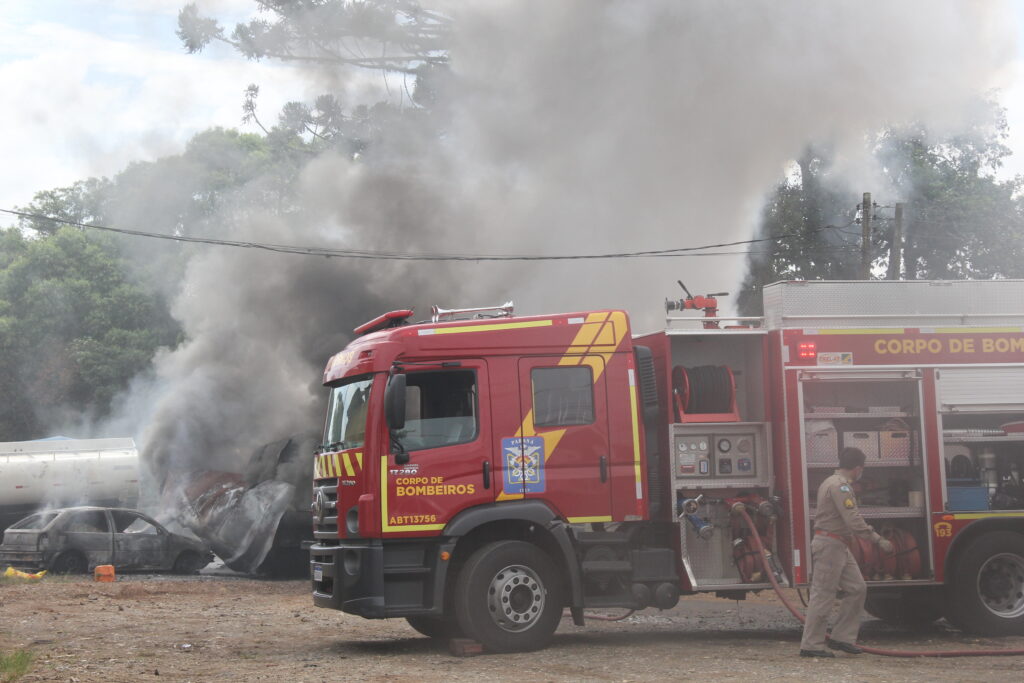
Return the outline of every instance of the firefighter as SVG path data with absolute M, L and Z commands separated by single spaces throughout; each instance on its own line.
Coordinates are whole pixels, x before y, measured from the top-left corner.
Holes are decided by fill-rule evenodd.
M 838 592 L 842 594 L 838 616 L 827 644 L 829 648 L 859 655 L 864 651 L 855 644 L 866 595 L 866 585 L 858 565 L 847 545 L 853 535 L 872 540 L 885 554 L 893 551 L 892 543 L 873 530 L 860 515 L 852 486 L 861 476 L 864 470 L 866 457 L 859 449 L 847 447 L 839 454 L 839 468 L 821 484 L 818 490 L 813 540 L 811 545 L 812 569 L 810 596 L 800 649 L 800 657 L 834 657 L 833 653 L 825 649 L 826 639 L 826 621 Z

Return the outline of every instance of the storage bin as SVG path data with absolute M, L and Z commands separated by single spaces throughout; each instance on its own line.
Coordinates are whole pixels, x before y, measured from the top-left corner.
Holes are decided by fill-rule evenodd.
M 905 430 L 895 431 L 888 431 L 884 430 L 879 433 L 879 439 L 880 459 L 885 460 L 898 460 L 909 465 L 916 463 L 918 455 L 918 437 L 917 432 Z
M 949 486 L 947 489 L 947 509 L 954 511 L 964 511 L 985 510 L 989 510 L 989 498 L 987 486 L 982 485 L 980 486 Z
M 807 462 L 814 464 L 838 464 L 838 435 L 837 431 L 830 421 L 817 421 L 816 425 L 810 423 L 806 426 L 807 430 L 805 436 L 807 453 L 806 454 Z
M 843 432 L 843 438 L 842 442 L 843 448 L 850 447 L 855 447 L 862 451 L 866 457 L 867 462 L 879 461 L 879 431 L 857 431 L 855 432 Z

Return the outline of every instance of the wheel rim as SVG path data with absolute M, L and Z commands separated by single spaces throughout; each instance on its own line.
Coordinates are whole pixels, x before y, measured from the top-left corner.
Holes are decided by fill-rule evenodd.
M 544 610 L 545 598 L 545 590 L 538 575 L 530 568 L 522 565 L 510 565 L 496 573 L 488 588 L 488 606 L 490 614 L 496 625 L 508 632 L 523 632 L 536 624 Z
M 982 566 L 978 575 L 978 591 L 983 603 L 990 612 L 1002 618 L 1014 618 L 1024 615 L 1024 559 L 1015 554 L 1003 553 L 991 557 Z

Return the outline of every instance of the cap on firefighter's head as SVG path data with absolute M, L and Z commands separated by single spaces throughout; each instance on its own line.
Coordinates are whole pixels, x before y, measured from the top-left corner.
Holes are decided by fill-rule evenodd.
M 860 449 L 853 447 L 845 447 L 839 455 L 839 467 L 846 470 L 852 470 L 864 465 L 866 461 L 866 456 Z

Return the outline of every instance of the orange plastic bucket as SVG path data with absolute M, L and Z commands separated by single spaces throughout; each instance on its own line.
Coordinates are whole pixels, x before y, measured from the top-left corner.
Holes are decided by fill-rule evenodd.
M 115 570 L 113 565 L 98 565 L 94 571 L 94 580 L 98 582 L 115 582 Z

